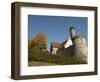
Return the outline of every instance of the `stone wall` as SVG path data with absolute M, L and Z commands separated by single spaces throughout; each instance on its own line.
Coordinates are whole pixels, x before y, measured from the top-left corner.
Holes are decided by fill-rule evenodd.
M 73 52 L 76 57 L 80 60 L 83 61 L 87 61 L 88 50 L 86 45 L 86 41 L 85 38 L 81 37 L 78 37 L 74 39 L 73 42 Z
M 69 47 L 64 49 L 64 51 L 63 55 L 66 56 L 75 56 L 73 57 L 77 58 L 77 60 L 85 62 L 87 62 L 88 52 L 88 51 L 85 38 L 83 37 L 77 37 L 72 40 L 73 44 L 73 45 Z
M 55 54 L 56 56 L 58 49 L 59 48 L 53 48 L 51 52 L 51 54 Z
M 66 56 L 72 56 L 73 54 L 73 46 L 71 46 L 66 48 L 65 47 L 63 55 Z
M 87 47 L 84 45 L 74 45 L 73 48 L 73 52 L 76 58 L 82 61 L 87 61 L 87 57 L 88 53 Z

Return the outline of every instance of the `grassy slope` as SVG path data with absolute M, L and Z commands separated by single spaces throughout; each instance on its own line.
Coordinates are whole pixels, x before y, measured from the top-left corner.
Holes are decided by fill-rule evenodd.
M 57 64 L 45 62 L 39 61 L 30 61 L 28 64 L 28 66 L 48 66 L 53 65 L 57 65 Z

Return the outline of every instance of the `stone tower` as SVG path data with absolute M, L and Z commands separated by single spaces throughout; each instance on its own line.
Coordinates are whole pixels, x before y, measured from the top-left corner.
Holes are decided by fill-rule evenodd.
M 72 39 L 75 35 L 75 28 L 74 27 L 70 27 L 69 31 L 70 29 L 70 36 Z
M 77 35 L 76 36 L 74 27 L 71 27 L 70 29 L 71 39 L 73 44 L 73 48 L 72 51 L 73 49 L 73 54 L 78 60 L 83 62 L 87 62 L 87 58 L 88 52 L 87 48 L 86 41 L 85 37 L 82 35 Z

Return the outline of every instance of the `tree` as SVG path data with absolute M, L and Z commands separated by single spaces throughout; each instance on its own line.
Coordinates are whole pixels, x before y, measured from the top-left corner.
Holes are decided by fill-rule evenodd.
M 44 33 L 38 32 L 40 33 L 37 33 L 33 39 L 31 40 L 33 41 L 29 41 L 29 46 L 32 47 L 37 47 L 42 50 L 46 50 L 47 48 L 47 39 Z
M 28 40 L 28 48 L 30 49 L 32 46 L 32 40 Z

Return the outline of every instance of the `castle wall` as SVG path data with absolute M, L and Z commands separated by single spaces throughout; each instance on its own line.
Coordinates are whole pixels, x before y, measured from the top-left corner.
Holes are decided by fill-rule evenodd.
M 69 37 L 68 41 L 64 44 L 65 49 L 66 48 L 67 48 L 71 46 L 72 45 L 72 41 Z
M 73 44 L 73 52 L 76 58 L 82 61 L 87 61 L 88 50 L 87 49 L 86 42 L 85 38 L 81 37 L 78 37 L 72 40 Z
M 52 49 L 51 53 L 56 55 L 58 48 L 53 48 L 53 51 Z
M 74 45 L 78 45 L 76 44 L 84 45 L 82 44 L 86 45 L 86 41 L 84 37 L 79 37 L 81 36 L 77 37 L 76 38 L 72 40 L 73 44 Z
M 72 56 L 73 55 L 72 50 L 73 50 L 73 46 L 71 46 L 66 48 L 65 47 L 63 55 L 66 56 Z

